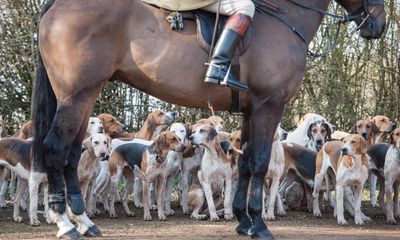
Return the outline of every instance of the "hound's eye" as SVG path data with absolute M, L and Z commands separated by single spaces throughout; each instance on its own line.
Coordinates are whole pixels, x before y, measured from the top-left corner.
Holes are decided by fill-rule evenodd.
M 397 133 L 394 135 L 399 136 L 400 134 L 400 133 Z
M 355 144 L 357 142 L 353 140 L 353 141 L 350 142 L 353 144 Z
M 99 143 L 99 141 L 95 141 L 94 144 L 98 145 Z
M 225 123 L 222 121 L 219 123 L 222 125 Z
M 110 122 L 114 122 L 114 119 L 111 119 Z
M 362 126 L 363 125 L 358 125 L 357 128 L 361 128 Z
M 236 142 L 240 142 L 242 140 L 240 139 L 236 139 Z
M 199 132 L 202 133 L 206 131 L 204 129 L 200 129 Z
M 313 129 L 312 132 L 314 132 L 314 133 L 318 131 L 315 129 Z
M 371 128 L 371 125 L 367 125 L 367 128 Z
M 326 131 L 327 130 L 323 129 L 322 128 L 321 133 L 325 133 Z
M 186 130 L 182 130 L 180 132 L 182 133 Z
M 160 112 L 159 115 L 160 116 L 164 114 L 163 112 Z
M 385 122 L 386 119 L 381 119 L 381 122 Z
M 94 121 L 91 121 L 90 124 L 94 124 Z
M 107 144 L 107 141 L 102 142 L 105 144 Z

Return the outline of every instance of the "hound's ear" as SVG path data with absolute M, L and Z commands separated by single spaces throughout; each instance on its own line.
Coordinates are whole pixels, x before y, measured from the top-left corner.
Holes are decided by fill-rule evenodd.
M 323 123 L 323 125 L 326 129 L 327 130 L 326 141 L 331 141 L 332 130 L 331 129 L 330 125 L 326 123 Z
M 361 139 L 361 153 L 363 153 L 363 154 L 367 152 L 368 145 L 366 141 L 362 138 Z
M 355 134 L 356 132 L 356 124 L 358 123 L 355 123 L 351 129 L 350 132 L 351 134 Z
M 372 131 L 373 135 L 377 135 L 380 131 L 379 129 L 373 121 L 372 124 Z
M 190 136 L 192 131 L 191 127 L 187 126 L 189 125 L 184 124 L 185 129 L 186 133 L 186 137 L 188 140 Z
M 389 143 L 393 145 L 395 145 L 396 144 L 394 139 L 394 135 L 393 132 L 395 131 L 392 131 L 389 136 Z
M 154 142 L 156 143 L 157 147 L 159 152 L 161 152 L 162 149 L 166 149 L 167 145 L 166 136 L 166 134 L 160 134 Z
M 148 150 L 151 154 L 155 154 L 159 153 L 158 150 L 157 142 L 155 141 L 150 145 L 148 146 Z
M 211 128 L 210 129 L 210 130 L 208 134 L 208 139 L 211 141 L 213 141 L 218 134 L 214 127 L 213 127 Z
M 309 139 L 313 139 L 312 135 L 311 131 L 312 133 L 312 128 L 313 128 L 315 124 L 313 123 L 312 125 L 311 123 L 307 131 L 307 135 Z
M 112 140 L 110 136 L 106 134 L 104 135 L 106 135 L 108 148 L 111 150 L 112 148 Z
M 92 139 L 92 137 L 88 137 L 90 138 L 85 139 L 82 145 L 82 152 L 86 150 L 91 151 L 93 150 L 92 143 L 91 145 Z

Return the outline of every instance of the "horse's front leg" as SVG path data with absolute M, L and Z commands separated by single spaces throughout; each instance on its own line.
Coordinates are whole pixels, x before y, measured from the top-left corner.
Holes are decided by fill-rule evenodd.
M 249 140 L 250 128 L 250 117 L 246 115 L 243 120 L 242 126 L 241 137 L 241 146 L 243 146 L 246 142 L 248 147 L 244 150 L 244 154 L 239 156 L 238 163 L 239 179 L 237 185 L 237 190 L 233 202 L 233 212 L 235 216 L 239 222 L 239 224 L 236 228 L 236 232 L 240 235 L 244 235 L 251 236 L 250 230 L 252 226 L 252 222 L 247 213 L 247 195 L 251 174 L 249 163 L 250 157 L 250 152 L 249 148 L 250 144 Z
M 262 218 L 262 202 L 264 179 L 269 165 L 273 140 L 274 135 L 282 114 L 285 105 L 278 106 L 276 101 L 272 104 L 264 103 L 258 107 L 254 107 L 251 118 L 251 126 L 250 155 L 251 153 L 250 163 L 252 176 L 251 183 L 251 187 L 248 206 L 248 212 L 251 217 L 253 225 L 250 232 L 253 238 L 272 239 L 274 238 L 267 228 Z

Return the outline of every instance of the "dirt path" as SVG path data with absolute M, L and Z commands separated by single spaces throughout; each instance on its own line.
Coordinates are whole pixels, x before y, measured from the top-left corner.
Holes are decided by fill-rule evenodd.
M 167 221 L 163 222 L 158 221 L 146 222 L 142 220 L 142 211 L 135 209 L 136 217 L 130 218 L 123 216 L 121 207 L 117 206 L 118 212 L 122 214 L 119 219 L 108 219 L 105 214 L 98 216 L 95 220 L 96 224 L 101 228 L 104 237 L 100 239 L 230 239 L 250 239 L 243 237 L 238 237 L 234 231 L 236 222 L 225 222 L 223 221 L 214 223 L 207 221 L 196 221 L 192 220 L 187 216 L 182 216 L 180 209 L 175 216 L 169 217 Z M 322 219 L 313 218 L 311 213 L 299 211 L 293 211 L 289 212 L 287 217 L 279 217 L 273 222 L 268 223 L 269 228 L 273 232 L 277 239 L 335 239 L 339 240 L 350 239 L 366 239 L 370 240 L 375 239 L 379 240 L 386 239 L 400 239 L 400 226 L 396 225 L 387 225 L 382 211 L 378 209 L 364 208 L 366 214 L 372 218 L 374 222 L 368 223 L 362 227 L 355 226 L 353 220 L 346 216 L 346 218 L 349 222 L 349 226 L 338 226 L 332 216 L 332 213 L 325 213 Z M 12 208 L 0 209 L 0 239 L 53 239 L 57 230 L 55 225 L 45 225 L 38 227 L 31 227 L 28 223 L 28 216 L 23 212 L 24 223 L 14 223 L 12 220 Z M 43 218 L 40 219 L 44 222 Z

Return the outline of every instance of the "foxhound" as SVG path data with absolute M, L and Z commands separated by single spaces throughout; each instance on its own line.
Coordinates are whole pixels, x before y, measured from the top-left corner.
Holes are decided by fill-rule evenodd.
M 275 132 L 274 138 L 268 170 L 265 177 L 265 184 L 268 189 L 269 187 L 268 209 L 266 213 L 264 205 L 262 211 L 262 215 L 263 219 L 271 221 L 275 220 L 274 210 L 275 208 L 275 202 L 277 202 L 277 213 L 280 217 L 286 215 L 285 209 L 284 209 L 281 197 L 279 193 L 279 186 L 280 180 L 283 174 L 285 164 L 285 160 L 284 151 L 283 145 L 280 140 L 280 136 L 278 131 Z M 263 205 L 265 204 L 265 200 L 263 200 Z M 265 198 L 265 192 L 264 195 Z
M 366 154 L 368 145 L 364 138 L 357 134 L 351 134 L 343 140 L 344 145 L 341 148 L 342 156 L 339 158 L 336 176 L 336 202 L 334 214 L 337 218 L 338 224 L 343 225 L 348 224 L 344 217 L 344 210 L 343 206 L 344 196 L 344 188 L 348 186 L 353 186 L 354 201 L 355 223 L 357 225 L 363 225 L 365 221 L 370 221 L 370 218 L 363 215 L 361 211 L 361 201 L 363 188 L 364 184 L 368 178 L 368 160 Z
M 203 157 L 204 151 L 204 147 L 200 145 L 194 145 L 192 144 L 186 148 L 183 155 L 183 159 L 181 167 L 181 202 L 183 214 L 189 214 L 189 206 L 188 202 L 189 186 L 191 186 L 190 181 L 192 179 L 197 179 L 192 175 L 197 175 L 197 173 L 200 168 L 201 160 Z M 208 124 L 214 127 L 217 131 L 217 132 L 225 135 L 224 131 L 225 123 L 221 117 L 217 116 L 212 116 L 206 119 L 201 119 L 194 124 L 191 128 L 191 132 L 190 133 L 200 126 L 204 124 Z
M 389 119 L 388 117 L 382 115 L 378 115 L 374 117 L 373 116 L 372 121 L 378 129 L 378 133 L 376 134 L 375 141 L 376 144 L 381 143 L 385 134 L 390 133 L 396 128 L 396 124 Z M 375 165 L 374 166 L 374 161 L 370 161 L 370 163 L 369 168 L 371 172 L 370 177 L 370 198 L 371 204 L 373 207 L 377 207 L 376 197 L 375 196 L 376 190 L 377 176 L 379 179 L 379 177 L 376 172 L 377 171 L 381 170 Z M 383 202 L 383 191 L 380 191 L 379 196 L 381 200 L 380 201 L 381 205 Z M 381 178 L 381 188 L 383 188 L 384 187 Z
M 111 139 L 108 135 L 101 133 L 95 133 L 83 141 L 84 152 L 81 155 L 78 167 L 78 175 L 80 184 L 80 188 L 83 196 L 86 203 L 86 212 L 89 217 L 94 217 L 93 208 L 93 192 L 94 188 L 93 183 L 98 174 L 100 170 L 100 161 L 105 158 L 109 156 L 111 151 Z
M 156 182 L 157 196 L 157 204 L 159 220 L 165 220 L 166 218 L 164 210 L 164 198 L 166 175 L 166 169 L 167 163 L 166 159 L 169 151 L 183 152 L 185 146 L 180 142 L 179 138 L 175 133 L 168 131 L 161 133 L 154 141 L 152 144 L 148 145 L 137 143 L 124 144 L 117 147 L 111 154 L 109 162 L 110 163 L 111 185 L 110 217 L 114 218 L 117 217 L 114 207 L 115 193 L 120 177 L 125 166 L 129 166 L 135 173 L 143 182 L 143 196 L 144 218 L 146 220 L 151 220 L 150 209 L 150 194 L 149 189 L 152 182 Z M 125 211 L 130 215 L 135 215 L 131 211 L 130 212 L 126 205 Z M 142 168 L 138 169 L 140 165 Z
M 189 138 L 194 145 L 200 145 L 204 147 L 204 154 L 201 163 L 200 171 L 198 173 L 198 179 L 204 191 L 206 198 L 210 215 L 210 220 L 215 221 L 219 220 L 214 202 L 214 193 L 221 193 L 224 188 L 224 220 L 233 220 L 232 203 L 232 190 L 233 164 L 228 158 L 221 146 L 221 143 L 218 138 L 217 130 L 212 125 L 204 124 L 206 125 L 201 125 L 195 129 L 194 133 Z
M 400 170 L 400 128 L 396 128 L 390 135 L 390 146 L 386 153 L 384 169 L 385 186 L 386 204 L 386 219 L 388 223 L 392 224 L 396 224 L 395 218 L 400 219 L 399 196 Z

